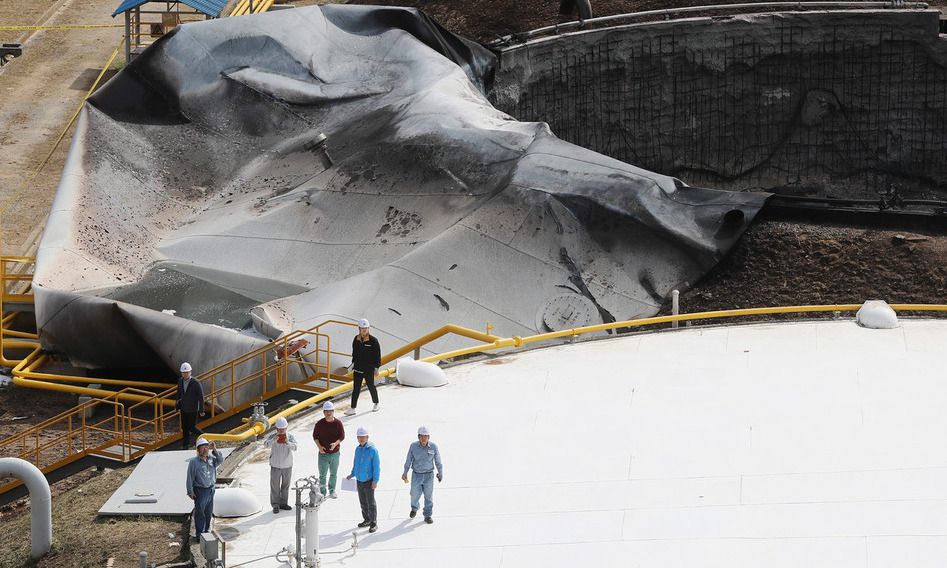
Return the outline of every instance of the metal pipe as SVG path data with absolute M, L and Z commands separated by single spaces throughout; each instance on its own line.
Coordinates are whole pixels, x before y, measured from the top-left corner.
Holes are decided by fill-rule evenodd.
M 13 384 L 20 387 L 68 393 L 112 400 L 126 400 L 138 402 L 154 400 L 154 397 L 144 395 L 118 392 L 92 388 L 67 385 L 23 378 L 20 376 L 14 375 L 12 379 Z M 174 407 L 176 401 L 169 399 L 159 398 L 160 404 L 166 407 Z
M 679 315 L 679 290 L 672 290 L 672 315 L 676 316 Z M 672 323 L 672 328 L 676 328 L 679 326 L 679 322 L 675 320 Z
M 31 518 L 31 558 L 36 560 L 48 553 L 51 547 L 52 535 L 51 491 L 47 480 L 40 470 L 30 462 L 17 458 L 0 458 L 0 476 L 7 475 L 12 475 L 20 480 L 27 486 L 30 496 Z
M 527 39 L 550 32 L 557 32 L 568 29 L 585 27 L 591 24 L 596 24 L 628 19 L 663 15 L 667 16 L 684 13 L 721 10 L 742 10 L 751 9 L 758 12 L 765 9 L 782 8 L 799 10 L 805 8 L 823 8 L 827 9 L 840 8 L 868 9 L 872 8 L 879 9 L 893 8 L 914 9 L 925 9 L 929 7 L 927 3 L 921 2 L 905 2 L 898 5 L 890 1 L 826 1 L 824 2 L 771 2 L 705 5 L 653 10 L 604 16 L 543 27 L 519 34 L 506 36 L 493 43 L 502 43 L 515 37 Z
M 306 516 L 305 525 L 305 557 L 307 566 L 317 566 L 319 563 L 319 543 L 318 514 L 320 502 L 311 503 L 305 507 Z
M 525 344 L 602 331 L 684 321 L 786 313 L 809 313 L 841 311 L 857 311 L 862 304 L 820 305 L 736 309 L 653 317 L 576 328 L 524 337 L 501 338 L 453 325 L 445 326 L 383 357 L 383 363 L 397 358 L 396 353 L 403 354 L 409 352 L 424 338 L 438 338 L 445 334 L 440 330 L 459 329 L 486 338 L 494 338 L 494 342 L 433 355 L 419 360 L 432 363 L 461 356 L 505 348 L 518 348 Z M 352 383 L 346 383 L 304 400 L 267 419 L 272 425 L 279 416 L 288 417 L 321 401 L 352 389 Z M 204 434 L 209 440 L 238 442 L 264 433 L 265 427 L 258 421 L 240 434 Z M 890 304 L 895 311 L 947 311 L 947 305 L 927 304 Z M 378 379 L 394 374 L 394 368 L 379 369 Z
M 148 568 L 148 555 L 147 551 L 139 551 L 139 568 Z

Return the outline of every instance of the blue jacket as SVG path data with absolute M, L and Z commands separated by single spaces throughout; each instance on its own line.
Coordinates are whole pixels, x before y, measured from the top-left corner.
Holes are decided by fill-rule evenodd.
M 363 446 L 359 445 L 355 449 L 354 461 L 351 473 L 358 481 L 373 481 L 378 484 L 380 477 L 380 460 L 378 451 L 374 444 L 369 441 Z

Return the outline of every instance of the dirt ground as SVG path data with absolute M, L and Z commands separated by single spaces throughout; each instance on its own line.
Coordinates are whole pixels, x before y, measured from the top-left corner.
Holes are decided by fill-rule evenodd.
M 0 31 L 0 41 L 23 43 L 24 54 L 0 68 L 0 249 L 6 254 L 17 254 L 37 235 L 43 224 L 57 186 L 71 138 L 70 132 L 32 183 L 26 183 L 48 155 L 100 70 L 122 37 L 122 28 L 52 30 L 25 32 Z M 112 0 L 1 0 L 0 5 L 0 25 L 118 24 L 109 15 L 118 3 Z
M 117 568 L 137 568 L 139 551 L 147 550 L 150 563 L 162 564 L 185 559 L 183 551 L 187 550 L 186 536 L 189 525 L 186 520 L 157 517 L 119 518 L 106 517 L 98 519 L 96 512 L 131 473 L 131 467 L 120 470 L 90 473 L 86 481 L 72 490 L 56 496 L 53 500 L 53 551 L 34 565 L 40 568 L 100 568 L 106 566 Z M 7 568 L 30 565 L 28 561 L 30 541 L 22 536 L 30 533 L 30 516 L 26 510 L 1 516 L 4 536 L 0 554 L 0 566 Z
M 681 311 L 690 312 L 770 306 L 861 303 L 868 299 L 883 299 L 891 303 L 947 303 L 947 236 L 904 231 L 795 223 L 762 220 L 751 227 L 731 253 L 692 290 L 681 293 Z

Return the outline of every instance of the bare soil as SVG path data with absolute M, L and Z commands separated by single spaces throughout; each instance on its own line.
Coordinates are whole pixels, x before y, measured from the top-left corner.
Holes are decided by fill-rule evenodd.
M 691 290 L 681 294 L 681 311 L 694 312 L 767 306 L 834 304 L 859 304 L 868 299 L 883 299 L 891 303 L 947 303 L 947 236 L 903 231 L 771 221 L 764 221 L 753 224 L 729 255 Z
M 51 552 L 37 563 L 31 564 L 28 559 L 30 547 L 30 516 L 26 508 L 2 514 L 3 542 L 0 548 L 0 566 L 11 568 L 22 566 L 36 566 L 40 568 L 100 568 L 107 565 L 116 568 L 134 568 L 138 566 L 138 553 L 143 550 L 148 552 L 149 563 L 162 564 L 185 559 L 189 521 L 182 519 L 155 517 L 97 517 L 97 511 L 129 475 L 131 468 L 119 470 L 90 471 L 86 480 L 72 490 L 56 496 L 52 501 L 53 519 L 53 547 Z
M 0 249 L 5 254 L 22 253 L 45 222 L 71 140 L 71 131 L 57 147 L 56 141 L 77 109 L 95 77 L 119 42 L 123 33 L 121 28 L 100 28 L 94 29 L 25 31 L 0 31 L 2 41 L 23 43 L 24 54 L 0 68 Z M 118 24 L 109 16 L 117 3 L 111 0 L 1 0 L 0 5 L 0 26 L 88 24 Z M 53 155 L 33 181 L 27 184 L 51 150 Z

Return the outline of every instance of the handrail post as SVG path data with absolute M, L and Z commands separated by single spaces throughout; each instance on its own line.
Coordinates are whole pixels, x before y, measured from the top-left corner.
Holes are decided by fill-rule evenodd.
M 672 291 L 672 315 L 678 316 L 680 311 L 679 300 L 679 290 L 676 289 Z M 671 325 L 672 328 L 678 328 L 679 322 L 674 320 Z

